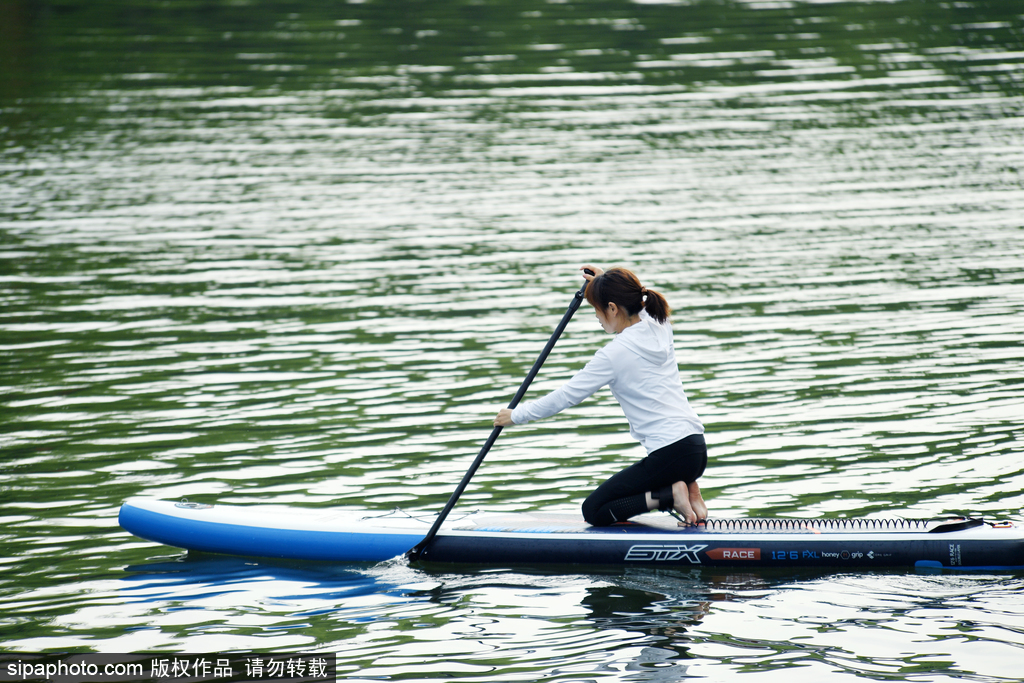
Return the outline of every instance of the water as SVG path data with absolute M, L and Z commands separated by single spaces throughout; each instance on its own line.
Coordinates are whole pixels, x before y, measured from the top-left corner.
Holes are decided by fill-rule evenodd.
M 324 650 L 338 653 L 343 680 L 587 681 L 764 680 L 1018 681 L 1024 634 L 1024 582 L 1020 574 L 971 574 L 478 569 L 408 566 L 325 566 L 193 557 L 128 536 L 115 523 L 119 504 L 134 495 L 224 502 L 432 511 L 441 508 L 578 288 L 581 263 L 628 265 L 672 303 L 681 376 L 707 428 L 712 460 L 702 485 L 713 515 L 920 517 L 966 512 L 1019 520 L 1024 502 L 1022 398 L 1024 319 L 1024 136 L 1024 5 L 1014 2 L 473 2 L 85 3 L 6 2 L 0 47 L 0 438 L 3 478 L 0 484 L 0 648 L 7 651 L 187 652 Z M 460 503 L 469 510 L 574 510 L 596 484 L 640 455 L 611 396 L 604 392 L 570 412 L 534 426 L 506 430 Z M 531 391 L 553 389 L 608 339 L 584 307 L 559 342 Z

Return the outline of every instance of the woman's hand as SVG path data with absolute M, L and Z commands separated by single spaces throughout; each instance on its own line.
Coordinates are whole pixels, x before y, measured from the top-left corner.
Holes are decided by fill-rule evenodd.
M 583 277 L 588 281 L 591 281 L 598 276 L 602 275 L 605 271 L 601 268 L 593 265 L 588 265 L 581 266 L 580 270 L 584 271 Z M 593 275 L 586 272 L 587 270 L 592 271 Z
M 507 408 L 502 408 L 495 418 L 493 423 L 495 427 L 504 427 L 513 425 L 512 418 L 512 410 Z

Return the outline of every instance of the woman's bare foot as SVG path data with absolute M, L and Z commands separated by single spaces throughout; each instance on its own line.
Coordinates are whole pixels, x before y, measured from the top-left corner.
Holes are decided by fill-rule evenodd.
M 698 521 L 707 519 L 708 513 L 708 509 L 703 499 L 697 481 L 687 484 L 688 494 L 688 498 L 690 505 L 697 517 Z
M 672 489 L 674 508 L 682 517 L 686 524 L 693 525 L 699 520 L 698 516 L 691 506 L 690 501 L 688 485 L 683 481 L 679 481 L 672 484 Z

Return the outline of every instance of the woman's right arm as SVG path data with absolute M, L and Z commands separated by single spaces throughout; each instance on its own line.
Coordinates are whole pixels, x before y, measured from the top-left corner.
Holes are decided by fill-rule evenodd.
M 554 391 L 534 401 L 522 404 L 509 414 L 509 418 L 515 425 L 547 418 L 578 404 L 611 382 L 614 376 L 612 364 L 606 351 L 602 348 L 589 363 L 567 382 Z
M 505 427 L 513 425 L 512 416 L 513 409 L 503 408 L 499 412 L 494 420 L 493 425 L 496 427 Z

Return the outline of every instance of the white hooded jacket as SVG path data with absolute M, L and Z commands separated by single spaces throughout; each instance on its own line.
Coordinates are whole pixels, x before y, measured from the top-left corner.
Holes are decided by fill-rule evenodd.
M 560 388 L 537 400 L 519 405 L 512 413 L 512 422 L 520 424 L 545 418 L 578 404 L 607 384 L 620 405 L 630 425 L 630 434 L 650 453 L 693 434 L 704 432 L 703 424 L 690 406 L 680 381 L 675 355 L 671 324 L 658 324 L 642 309 L 639 322 L 618 333 L 614 340 L 600 350 L 586 366 Z

